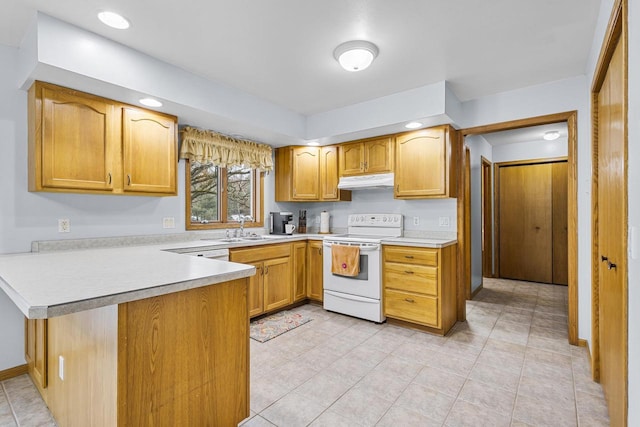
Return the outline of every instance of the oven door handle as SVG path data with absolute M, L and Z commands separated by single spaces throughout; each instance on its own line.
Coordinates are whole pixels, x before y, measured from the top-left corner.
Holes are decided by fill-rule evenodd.
M 380 245 L 376 244 L 369 246 L 360 246 L 360 251 L 362 252 L 375 251 L 379 251 L 380 249 Z M 342 244 L 339 242 L 323 242 L 323 245 L 330 248 L 333 244 Z

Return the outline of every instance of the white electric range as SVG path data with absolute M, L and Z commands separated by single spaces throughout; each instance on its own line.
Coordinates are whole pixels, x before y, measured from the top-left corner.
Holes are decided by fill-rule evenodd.
M 348 216 L 348 234 L 335 236 L 329 236 L 324 238 L 323 265 L 323 285 L 324 289 L 323 306 L 326 310 L 332 311 L 380 323 L 385 320 L 382 304 L 382 262 L 381 241 L 386 238 L 393 237 L 401 237 L 403 233 L 403 216 L 399 214 L 353 214 Z M 332 245 L 357 245 L 360 249 L 360 273 L 356 276 L 351 277 L 333 274 L 331 249 Z

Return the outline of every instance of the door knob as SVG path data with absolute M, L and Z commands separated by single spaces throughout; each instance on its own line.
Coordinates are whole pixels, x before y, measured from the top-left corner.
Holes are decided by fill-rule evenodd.
M 608 257 L 604 256 L 601 256 L 601 261 L 603 262 L 608 261 Z
M 607 266 L 609 270 L 616 269 L 617 271 L 617 265 L 614 263 L 608 262 L 608 266 Z

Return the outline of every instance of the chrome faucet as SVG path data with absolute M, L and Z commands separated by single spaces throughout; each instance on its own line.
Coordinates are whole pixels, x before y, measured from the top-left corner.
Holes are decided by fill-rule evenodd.
M 240 228 L 239 229 L 240 236 L 238 237 L 244 237 L 244 228 L 245 216 L 243 215 L 239 215 Z

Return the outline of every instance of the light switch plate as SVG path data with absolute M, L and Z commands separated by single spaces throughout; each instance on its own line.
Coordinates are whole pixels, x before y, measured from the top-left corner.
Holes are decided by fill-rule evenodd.
M 175 218 L 173 217 L 164 217 L 163 220 L 163 228 L 166 229 L 171 229 L 175 228 Z

